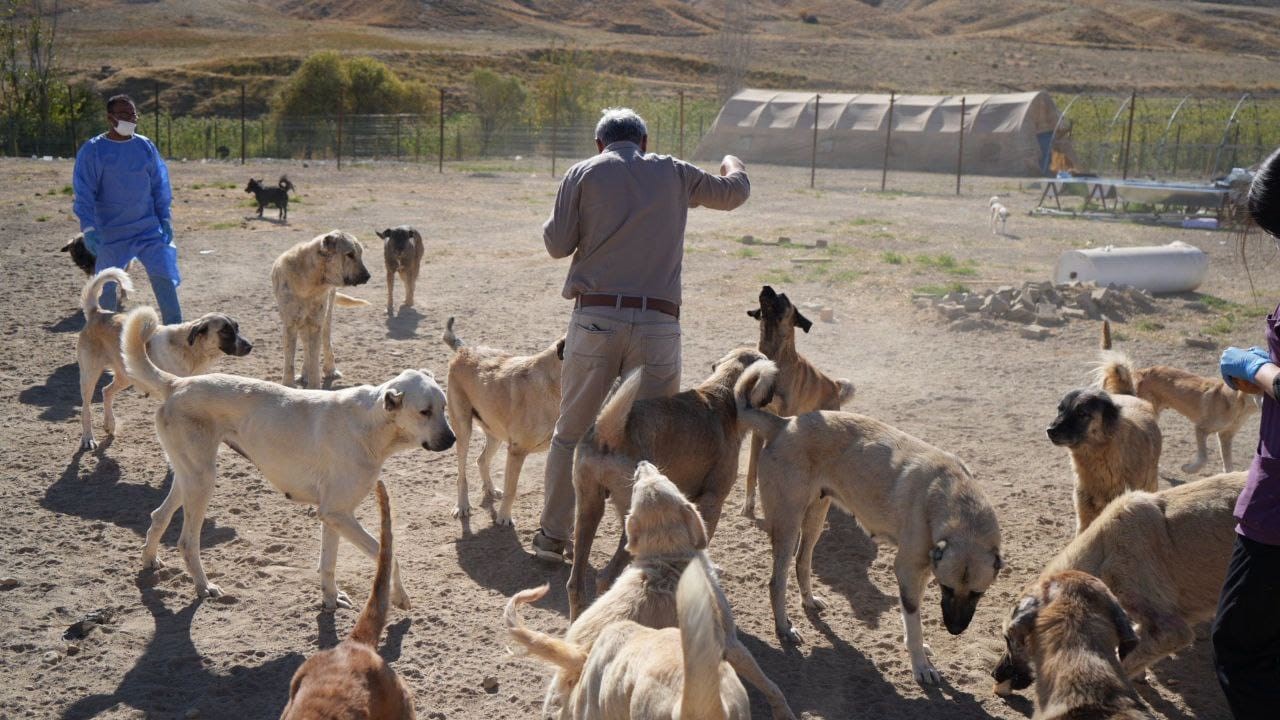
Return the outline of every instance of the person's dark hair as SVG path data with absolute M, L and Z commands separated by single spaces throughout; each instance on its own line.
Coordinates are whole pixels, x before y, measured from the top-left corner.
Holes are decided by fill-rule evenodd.
M 615 107 L 602 110 L 602 116 L 596 127 L 595 134 L 596 139 L 601 141 L 606 146 L 615 142 L 628 141 L 638 144 L 647 136 L 647 127 L 644 120 L 633 110 L 629 108 Z
M 126 94 L 117 94 L 108 98 L 106 102 L 106 109 L 108 113 L 112 112 L 115 105 L 121 102 L 126 102 L 136 107 L 136 104 L 130 96 Z
M 1247 202 L 1249 214 L 1256 225 L 1274 237 L 1280 238 L 1280 149 L 1276 149 L 1267 159 L 1262 162 L 1252 181 Z

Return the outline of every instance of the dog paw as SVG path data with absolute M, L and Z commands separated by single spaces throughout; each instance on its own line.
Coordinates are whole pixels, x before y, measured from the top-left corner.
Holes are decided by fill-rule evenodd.
M 459 519 L 469 517 L 471 514 L 471 509 L 469 504 L 459 504 L 452 509 L 451 513 L 452 517 Z
M 157 557 L 152 557 L 148 558 L 144 556 L 142 566 L 144 572 L 154 572 L 165 568 L 165 563 Z
M 323 601 L 323 606 L 326 611 L 333 611 L 338 608 L 351 609 L 353 606 L 349 597 L 345 592 L 337 591 L 333 597 L 325 597 Z
M 486 488 L 484 491 L 484 496 L 486 501 L 501 500 L 504 496 L 503 491 L 495 488 Z
M 326 381 L 330 381 L 343 378 L 343 374 L 336 367 L 328 369 L 324 372 L 323 379 Z
M 80 450 L 94 450 L 98 447 L 98 443 L 90 436 L 82 437 L 80 444 Z
M 1193 462 L 1182 465 L 1181 468 L 1182 472 L 1189 474 L 1197 473 L 1203 467 L 1204 463 L 1202 462 Z
M 207 583 L 204 588 L 198 588 L 197 592 L 200 597 L 207 598 L 217 598 L 223 596 L 223 591 L 218 585 L 211 583 Z
M 403 589 L 393 590 L 391 601 L 392 605 L 402 610 L 407 611 L 411 609 L 411 602 L 407 594 Z
M 779 638 L 782 642 L 796 645 L 800 645 L 804 643 L 803 639 L 799 632 L 792 626 L 785 628 L 777 628 L 776 631 Z
M 819 611 L 824 611 L 827 607 L 826 603 L 820 596 L 810 595 L 801 599 L 804 607 Z
M 754 519 L 756 516 L 754 502 L 750 502 L 748 503 L 744 503 L 740 511 L 742 517 Z
M 495 514 L 494 523 L 497 526 L 512 526 L 513 524 L 511 516 L 509 514 L 505 514 L 499 511 Z
M 941 675 L 927 659 L 920 662 L 913 662 L 913 674 L 917 683 L 924 685 L 937 685 L 941 683 Z

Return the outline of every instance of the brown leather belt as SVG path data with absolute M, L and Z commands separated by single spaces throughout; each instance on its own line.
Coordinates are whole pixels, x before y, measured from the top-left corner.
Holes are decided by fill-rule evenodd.
M 606 307 L 655 310 L 679 319 L 679 306 L 674 303 L 657 298 L 608 294 L 583 294 L 576 297 L 575 307 Z

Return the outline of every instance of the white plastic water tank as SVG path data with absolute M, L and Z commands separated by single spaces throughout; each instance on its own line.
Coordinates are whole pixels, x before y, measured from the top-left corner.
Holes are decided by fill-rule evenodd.
M 1057 261 L 1054 271 L 1054 283 L 1091 282 L 1104 286 L 1112 283 L 1144 289 L 1154 293 L 1192 291 L 1203 282 L 1209 267 L 1209 257 L 1198 248 L 1181 241 L 1176 241 L 1164 246 L 1128 247 L 1118 248 L 1110 246 L 1099 249 L 1073 250 L 1064 252 Z

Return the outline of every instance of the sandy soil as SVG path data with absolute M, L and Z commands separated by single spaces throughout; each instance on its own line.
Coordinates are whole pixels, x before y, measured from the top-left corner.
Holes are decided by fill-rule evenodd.
M 698 383 L 711 362 L 732 347 L 756 342 L 757 325 L 744 314 L 767 281 L 798 302 L 832 306 L 836 323 L 816 323 L 799 348 L 826 371 L 857 383 L 856 408 L 960 455 L 973 469 L 1000 517 L 1008 566 L 965 634 L 953 638 L 941 627 L 936 586 L 928 591 L 922 615 L 944 686 L 927 690 L 914 684 L 903 647 L 889 551 L 879 552 L 846 515 L 833 513 L 815 557 L 817 585 L 831 603 L 826 613 L 805 615 L 791 583 L 790 611 L 809 644 L 784 650 L 773 635 L 766 590 L 769 552 L 761 529 L 736 514 L 742 496 L 735 492 L 712 548 L 744 640 L 799 714 L 811 718 L 1018 718 L 1031 714 L 1029 698 L 996 699 L 988 674 L 1002 645 L 998 630 L 1017 593 L 1070 536 L 1073 524 L 1069 459 L 1043 436 L 1061 393 L 1083 383 L 1096 346 L 1097 325 L 1074 323 L 1041 342 L 1020 339 L 1012 329 L 953 335 L 909 297 L 917 286 L 959 280 L 975 288 L 1044 278 L 1062 248 L 1188 241 L 1209 251 L 1213 266 L 1202 292 L 1253 307 L 1280 296 L 1274 275 L 1255 272 L 1259 301 L 1254 301 L 1226 233 L 1028 217 L 1038 195 L 1015 180 L 969 179 L 957 198 L 945 176 L 890 176 L 891 193 L 874 193 L 879 174 L 822 171 L 812 192 L 804 170 L 763 167 L 753 169 L 754 198 L 737 213 L 692 212 L 685 269 L 684 384 Z M 288 679 L 304 657 L 346 636 L 356 612 L 321 613 L 316 572 L 320 534 L 313 510 L 287 502 L 241 457 L 224 452 L 202 544 L 206 567 L 229 596 L 200 602 L 176 552 L 177 518 L 163 542 L 164 572 L 138 574 L 142 534 L 166 490 L 165 463 L 150 423 L 156 402 L 129 390 L 118 401 L 119 435 L 96 452 L 77 452 L 79 402 L 74 351 L 82 277 L 56 249 L 75 229 L 67 193 L 71 163 L 4 159 L 0 208 L 0 262 L 7 280 L 0 284 L 0 376 L 5 384 L 0 495 L 0 575 L 18 583 L 0 591 L 0 714 L 13 717 L 276 717 L 286 700 Z M 456 314 L 462 338 L 527 353 L 564 331 L 570 307 L 558 294 L 567 263 L 546 258 L 538 234 L 556 187 L 542 166 L 491 174 L 384 164 L 351 168 L 173 163 L 175 215 L 185 281 L 180 291 L 188 318 L 211 310 L 230 312 L 257 344 L 251 357 L 220 361 L 221 370 L 272 379 L 280 376 L 281 337 L 269 281 L 269 264 L 285 247 L 336 226 L 364 239 L 373 282 L 354 291 L 374 306 L 336 311 L 335 349 L 347 383 L 380 383 L 407 366 L 444 371 L 449 353 L 439 339 L 445 317 Z M 508 595 L 550 581 L 553 593 L 525 615 L 532 626 L 556 632 L 565 628 L 565 569 L 548 569 L 525 553 L 541 504 L 542 455 L 529 458 L 515 510 L 516 529 L 495 527 L 485 511 L 463 524 L 452 518 L 455 454 L 417 451 L 393 457 L 384 468 L 397 516 L 397 549 L 414 610 L 393 612 L 382 652 L 413 688 L 421 718 L 534 717 L 547 671 L 505 652 L 499 614 Z M 1118 326 L 1120 343 L 1138 359 L 1214 373 L 1217 352 L 1184 347 L 1180 337 L 1214 326 L 1222 343 L 1255 344 L 1263 337 L 1256 312 L 1199 312 L 1182 307 L 1188 296 L 1160 300 L 1161 313 Z M 1142 693 L 1161 718 L 1227 717 L 1204 641 L 1156 667 Z M 421 227 L 429 249 L 416 310 L 384 318 L 381 252 L 372 231 L 404 222 Z M 301 192 L 287 225 L 251 218 L 242 187 L 249 174 L 273 179 L 286 170 Z M 1163 485 L 1185 481 L 1177 468 L 1192 455 L 1191 426 L 1172 412 L 1164 417 Z M 338 581 L 360 604 L 366 598 L 374 564 L 343 544 Z M 737 237 L 747 233 L 767 239 L 786 234 L 798 245 L 827 238 L 830 251 L 742 246 Z M 987 196 L 999 192 L 1014 212 L 1004 238 L 986 231 Z M 104 610 L 112 617 L 82 640 L 64 640 L 64 630 L 87 613 Z M 918 259 L 953 254 L 971 275 L 955 277 Z M 609 519 L 596 548 L 610 548 L 618 524 Z M 135 267 L 139 303 L 152 302 L 144 275 Z M 376 527 L 374 502 L 359 509 L 366 526 Z M 1257 420 L 1236 443 L 1247 457 Z M 768 717 L 762 698 L 752 690 L 756 717 Z M 830 263 L 796 264 L 791 259 L 821 255 Z M 493 693 L 481 688 L 486 675 L 498 679 Z

